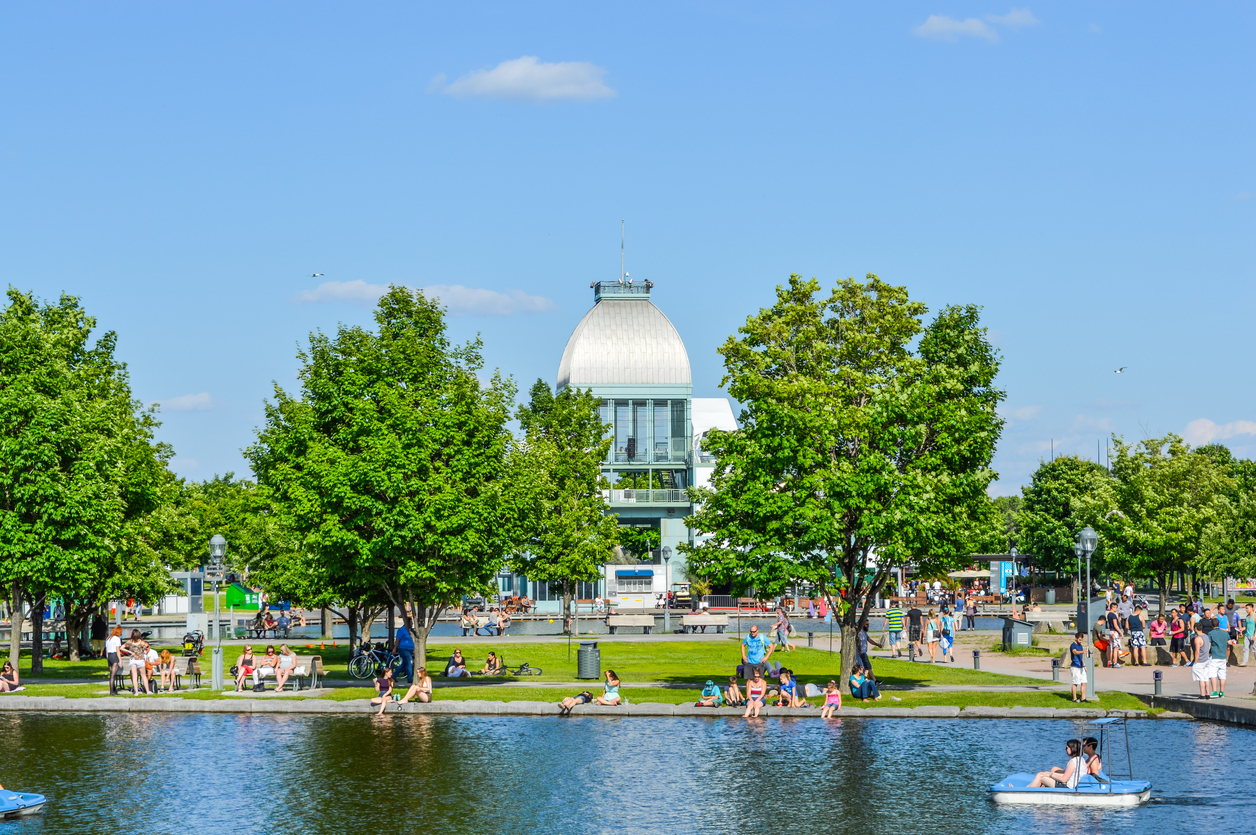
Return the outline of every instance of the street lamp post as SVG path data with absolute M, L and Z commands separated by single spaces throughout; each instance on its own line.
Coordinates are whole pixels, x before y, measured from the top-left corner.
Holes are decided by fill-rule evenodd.
M 672 552 L 670 546 L 664 546 L 661 551 L 665 569 L 664 617 L 664 628 L 665 634 L 671 634 L 670 623 L 670 567 L 669 565 Z
M 216 646 L 212 649 L 211 686 L 215 691 L 221 691 L 224 687 L 224 669 L 222 651 L 222 641 L 218 591 L 223 574 L 223 565 L 227 544 L 225 538 L 216 533 L 209 542 L 210 558 L 207 574 L 211 581 L 214 598 L 214 629 L 216 637 Z
M 1078 562 L 1079 582 L 1081 582 L 1080 569 L 1080 561 L 1083 554 L 1086 561 L 1085 584 L 1083 590 L 1084 609 L 1079 609 L 1083 614 L 1083 620 L 1078 629 L 1088 633 L 1092 630 L 1091 607 L 1091 557 L 1098 544 L 1098 537 L 1095 531 L 1088 526 L 1080 530 L 1074 549 Z M 1087 701 L 1097 700 L 1097 690 L 1094 673 L 1094 660 L 1092 651 L 1088 651 L 1086 658 L 1087 684 Z

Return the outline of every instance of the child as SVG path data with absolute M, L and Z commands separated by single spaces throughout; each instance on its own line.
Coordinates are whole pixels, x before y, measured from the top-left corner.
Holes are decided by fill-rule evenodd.
M 694 705 L 700 707 L 720 707 L 722 703 L 722 694 L 719 688 L 714 684 L 712 680 L 707 680 L 706 684 L 701 693 L 700 700 Z
M 841 693 L 834 680 L 830 680 L 824 692 L 825 696 L 825 701 L 821 711 L 820 718 L 825 719 L 832 718 L 834 710 L 841 710 Z
M 726 701 L 729 706 L 742 706 L 745 700 L 739 689 L 737 676 L 730 676 L 728 688 L 726 690 Z

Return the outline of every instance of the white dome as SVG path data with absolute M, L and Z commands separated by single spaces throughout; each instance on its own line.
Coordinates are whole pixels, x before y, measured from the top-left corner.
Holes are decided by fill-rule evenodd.
M 627 384 L 691 384 L 691 371 L 685 347 L 676 329 L 663 313 L 647 299 L 625 299 L 603 298 L 587 313 L 574 330 L 563 353 L 557 380 L 558 387 Z

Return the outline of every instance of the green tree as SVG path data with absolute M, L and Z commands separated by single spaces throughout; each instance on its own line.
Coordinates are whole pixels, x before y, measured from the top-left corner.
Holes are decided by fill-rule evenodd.
M 1114 437 L 1115 456 L 1112 460 L 1114 508 L 1096 526 L 1106 544 L 1109 564 L 1133 577 L 1155 577 L 1160 593 L 1160 614 L 1164 613 L 1168 580 L 1174 571 L 1183 571 L 1201 555 L 1207 530 L 1222 520 L 1226 493 L 1234 487 L 1234 479 L 1208 455 L 1193 454 L 1180 437 L 1173 434 L 1132 445 Z
M 1195 448 L 1195 453 L 1206 455 L 1231 478 L 1231 485 L 1224 491 L 1218 511 L 1218 518 L 1205 529 L 1199 556 L 1195 560 L 1194 567 L 1200 572 L 1213 575 L 1244 577 L 1256 576 L 1256 462 L 1245 459 L 1234 459 L 1227 448 L 1219 444 Z
M 577 583 L 596 580 L 603 565 L 612 561 L 616 542 L 616 517 L 609 514 L 603 492 L 608 486 L 601 474 L 601 464 L 609 451 L 610 441 L 598 412 L 599 400 L 590 392 L 566 387 L 554 395 L 545 381 L 538 379 L 531 389 L 529 403 L 519 409 L 518 420 L 527 437 L 518 457 L 518 464 L 531 470 L 527 492 L 532 504 L 523 550 L 512 559 L 514 570 L 532 579 L 562 588 L 564 614 L 569 615 Z
M 839 282 L 827 299 L 818 298 L 820 283 L 793 275 L 787 286 L 778 287 L 776 304 L 752 317 L 721 348 L 727 371 L 723 384 L 744 407 L 737 432 L 708 432 L 704 444 L 718 459 L 709 488 L 689 491 L 697 507 L 689 525 L 711 537 L 697 547 L 682 546 L 695 573 L 732 585 L 736 593 L 780 594 L 790 583 L 806 582 L 831 599 L 841 614 L 843 687 L 853 663 L 857 625 L 893 571 L 912 562 L 929 574 L 962 564 L 974 545 L 988 538 L 994 516 L 985 491 L 995 475 L 989 465 L 1003 423 L 995 411 L 1003 395 L 994 385 L 999 359 L 987 340 L 975 307 L 946 307 L 924 328 L 925 305 L 910 300 L 905 288 L 888 285 L 875 276 Z
M 56 304 L 48 304 L 10 288 L 7 305 L 0 314 L 0 573 L 15 603 L 15 620 L 20 624 L 21 599 L 31 602 L 34 639 L 31 672 L 38 675 L 42 668 L 42 611 L 45 600 L 62 598 L 68 633 L 77 637 L 94 612 L 108 600 L 131 597 L 149 601 L 173 587 L 166 564 L 179 564 L 179 555 L 169 547 L 183 523 L 170 504 L 178 488 L 166 465 L 172 450 L 152 439 L 157 419 L 132 399 L 126 367 L 114 358 L 117 335 L 108 331 L 92 342 L 95 323 L 76 298 L 64 294 Z M 14 628 L 9 659 L 17 665 L 19 628 Z M 71 653 L 78 654 L 78 642 L 71 638 Z
M 621 551 L 626 559 L 632 562 L 649 561 L 651 552 L 658 548 L 661 543 L 661 532 L 659 528 L 647 525 L 633 525 L 625 524 L 618 527 L 617 536 Z
M 1001 547 L 1020 547 L 1020 521 L 1019 516 L 1022 510 L 1024 502 L 1022 496 L 1008 495 L 991 498 L 991 503 L 997 514 L 996 525 L 997 533 Z
M 453 348 L 446 337 L 443 308 L 423 294 L 394 286 L 381 299 L 375 313 L 377 331 L 341 325 L 334 336 L 312 333 L 308 349 L 299 353 L 301 394 L 293 397 L 276 385 L 274 401 L 266 406 L 266 423 L 246 453 L 269 498 L 301 539 L 300 546 L 329 565 L 329 575 L 379 583 L 402 613 L 416 644 L 415 665 L 425 664 L 427 637 L 443 610 L 467 594 L 488 592 L 506 557 L 519 552 L 527 509 L 511 477 L 509 420 L 514 391 L 497 373 L 482 385 L 480 341 Z
M 1022 489 L 1023 503 L 1017 517 L 1019 550 L 1032 556 L 1037 568 L 1072 577 L 1076 574 L 1077 559 L 1073 549 L 1078 533 L 1088 525 L 1095 526 L 1112 507 L 1111 479 L 1106 469 L 1095 462 L 1075 456 L 1059 456 L 1050 461 L 1041 461 L 1028 486 Z M 1096 575 L 1104 565 L 1105 547 L 1102 541 L 1091 558 L 1092 570 Z M 1074 581 L 1074 600 L 1080 600 L 1081 590 L 1079 582 Z

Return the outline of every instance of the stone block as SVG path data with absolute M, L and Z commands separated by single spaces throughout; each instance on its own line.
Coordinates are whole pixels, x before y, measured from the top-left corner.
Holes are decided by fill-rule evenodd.
M 542 716 L 551 715 L 558 716 L 560 708 L 556 703 L 550 702 L 520 700 L 501 703 L 500 715 L 531 715 Z
M 627 711 L 626 706 L 622 705 L 608 706 L 610 705 L 602 705 L 590 704 L 578 706 L 572 710 L 572 715 L 591 716 L 604 716 L 623 717 L 627 716 Z
M 1056 710 L 1053 708 L 1048 708 L 1021 706 L 1014 706 L 1010 708 L 1010 718 L 1035 719 L 1051 719 L 1056 718 Z
M 1107 711 L 1100 708 L 1057 708 L 1055 711 L 1055 719 L 1087 719 L 1102 718 L 1107 716 Z
M 1003 707 L 979 706 L 966 706 L 960 711 L 960 718 L 1006 718 L 1010 716 L 1010 709 Z
M 1148 718 L 1148 712 L 1144 710 L 1110 710 L 1106 715 L 1114 717 L 1122 717 L 1126 719 L 1144 719 Z
M 1174 711 L 1165 711 L 1152 715 L 1152 718 L 1159 719 L 1188 720 L 1193 720 L 1194 717 L 1186 713 Z
M 670 717 L 675 715 L 675 709 L 679 706 L 665 703 L 642 702 L 628 705 L 628 716 Z M 706 711 L 708 715 L 714 715 L 716 709 L 710 708 L 696 708 L 690 703 L 690 708 L 696 711 Z
M 957 706 L 921 706 L 914 708 L 911 712 L 912 716 L 919 718 L 957 718 L 960 714 L 960 708 Z
M 870 707 L 863 710 L 863 715 L 867 717 L 881 717 L 885 718 L 892 717 L 908 718 L 913 716 L 913 709 L 905 708 L 879 707 Z

